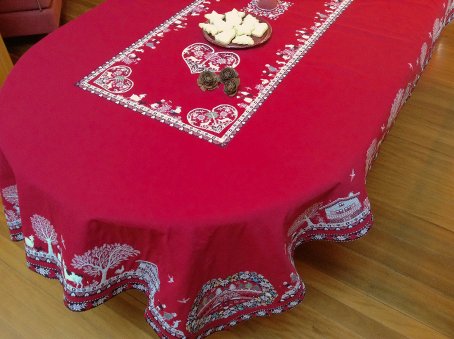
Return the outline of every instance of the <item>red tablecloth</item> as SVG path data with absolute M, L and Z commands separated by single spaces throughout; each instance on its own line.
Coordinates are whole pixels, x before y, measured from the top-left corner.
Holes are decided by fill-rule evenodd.
M 308 240 L 349 241 L 365 235 L 373 220 L 364 181 L 379 146 L 428 61 L 433 44 L 453 14 L 454 0 L 332 0 L 282 1 L 277 9 L 265 13 L 257 8 L 255 0 L 135 1 L 111 0 L 45 38 L 19 61 L 0 94 L 0 185 L 8 224 L 13 240 L 25 239 L 28 266 L 39 274 L 62 281 L 66 306 L 75 311 L 87 310 L 128 289 L 137 288 L 150 296 L 145 318 L 161 337 L 202 337 L 250 318 L 281 312 L 300 303 L 306 290 L 294 267 L 292 257 L 295 247 Z M 235 7 L 266 17 L 274 29 L 271 40 L 261 47 L 249 50 L 224 50 L 206 43 L 197 25 L 209 11 L 225 12 Z M 202 93 L 195 82 L 202 69 L 217 71 L 226 65 L 235 66 L 242 80 L 239 94 L 231 99 L 221 89 Z

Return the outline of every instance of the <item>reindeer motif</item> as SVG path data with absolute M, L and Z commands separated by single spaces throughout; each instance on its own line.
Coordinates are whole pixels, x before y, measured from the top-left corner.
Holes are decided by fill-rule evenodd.
M 33 248 L 34 246 L 34 236 L 32 235 L 28 237 L 25 237 L 25 245 L 30 248 Z
M 115 272 L 115 274 L 119 275 L 123 273 L 125 269 L 123 264 L 121 267 L 122 268 L 117 269 Z
M 254 95 L 252 93 L 245 91 L 239 91 L 237 97 L 239 99 L 243 99 L 243 101 L 249 104 L 254 100 Z
M 129 99 L 132 101 L 139 103 L 144 102 L 142 101 L 146 96 L 146 94 L 142 94 L 138 95 L 134 94 L 132 95 L 131 95 Z
M 67 268 L 65 263 L 63 259 L 62 261 L 63 267 L 63 271 L 64 277 L 67 282 L 71 282 L 75 284 L 76 286 L 76 288 L 83 287 L 82 281 L 83 277 L 78 275 L 73 272 L 70 272 Z

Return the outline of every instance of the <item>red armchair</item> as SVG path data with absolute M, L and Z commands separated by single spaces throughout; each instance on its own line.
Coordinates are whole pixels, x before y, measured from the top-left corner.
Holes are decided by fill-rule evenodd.
M 41 34 L 48 33 L 56 29 L 59 25 L 62 0 L 0 0 L 0 34 L 4 37 L 9 37 L 27 35 Z

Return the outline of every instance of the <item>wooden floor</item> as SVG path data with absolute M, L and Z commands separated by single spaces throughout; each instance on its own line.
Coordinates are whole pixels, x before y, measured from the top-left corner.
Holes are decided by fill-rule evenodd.
M 213 335 L 213 338 L 395 338 L 403 337 L 420 338 L 454 337 L 454 39 L 454 23 L 445 29 L 436 47 L 436 51 L 413 95 L 402 111 L 394 127 L 382 147 L 380 154 L 368 179 L 368 187 L 376 224 L 366 237 L 356 242 L 345 244 L 316 242 L 304 245 L 297 250 L 296 266 L 307 285 L 306 299 L 302 304 L 287 313 L 269 318 L 248 321 L 230 331 Z M 47 280 L 29 271 L 25 266 L 23 244 L 9 241 L 5 227 L 0 227 L 0 338 L 147 338 L 155 336 L 143 318 L 146 300 L 139 292 L 124 293 L 96 309 L 83 313 L 72 313 L 63 306 L 61 286 L 55 281 Z M 62 20 L 68 21 L 101 1 L 66 0 Z M 37 38 L 8 40 L 7 44 L 15 61 Z M 4 226 L 6 220 L 2 217 L 0 226 Z

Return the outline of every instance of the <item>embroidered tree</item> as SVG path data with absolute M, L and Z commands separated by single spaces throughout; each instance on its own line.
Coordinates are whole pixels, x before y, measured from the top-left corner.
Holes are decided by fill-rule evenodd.
M 433 43 L 434 42 L 435 44 L 435 42 L 439 37 L 442 31 L 444 26 L 443 21 L 438 18 L 434 21 L 433 31 L 431 34 Z
M 20 215 L 19 203 L 18 196 L 17 187 L 16 185 L 12 185 L 3 189 L 2 192 L 4 199 L 4 200 L 12 205 L 19 218 Z
M 315 203 L 304 211 L 295 221 L 290 228 L 288 232 L 289 236 L 293 234 L 297 231 L 299 227 L 305 223 L 307 223 L 307 227 L 303 230 L 311 229 L 314 225 L 314 224 L 311 219 L 319 215 L 318 211 L 322 205 L 322 203 Z
M 13 205 L 18 205 L 19 203 L 18 199 L 17 186 L 15 185 L 4 188 L 2 191 L 3 196 L 5 200 L 6 201 Z
M 390 114 L 387 125 L 388 129 L 392 126 L 392 124 L 396 118 L 398 113 L 400 109 L 404 103 L 404 89 L 400 89 L 397 93 L 393 103 L 392 106 Z
M 426 57 L 428 53 L 428 46 L 426 42 L 425 41 L 421 48 L 421 52 L 419 60 L 420 65 L 421 69 L 424 69 L 425 66 L 427 61 Z
M 43 241 L 47 243 L 48 247 L 48 254 L 54 256 L 52 245 L 57 243 L 57 234 L 54 228 L 49 221 L 45 218 L 36 214 L 31 217 L 32 226 L 38 238 Z
M 117 267 L 120 263 L 129 258 L 139 254 L 140 252 L 129 245 L 115 243 L 117 244 L 105 244 L 100 247 L 96 247 L 93 249 L 88 251 L 82 255 L 76 255 L 72 261 L 72 265 L 74 268 L 81 269 L 89 275 L 96 277 L 101 275 L 101 284 L 105 283 L 107 279 L 107 272 L 111 269 Z
M 310 228 L 315 225 L 314 224 L 311 219 L 312 219 L 319 215 L 318 211 L 322 205 L 322 203 L 317 203 L 305 210 L 305 212 L 300 216 L 307 224 L 309 229 Z
M 366 210 L 370 210 L 371 208 L 370 202 L 367 196 L 364 200 L 363 204 L 363 208 Z
M 12 228 L 14 223 L 18 220 L 17 216 L 15 212 L 11 210 L 5 210 L 5 215 L 6 221 L 9 227 Z

